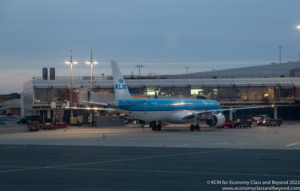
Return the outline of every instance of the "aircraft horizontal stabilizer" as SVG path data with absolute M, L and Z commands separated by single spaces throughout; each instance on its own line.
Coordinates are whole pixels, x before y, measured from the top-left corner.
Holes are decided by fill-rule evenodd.
M 101 108 L 93 107 L 69 107 L 64 109 L 69 109 L 84 110 L 88 110 L 103 111 L 109 111 L 107 112 L 117 111 L 113 108 L 107 108 L 99 107 Z
M 98 102 L 88 101 L 82 101 L 82 102 L 90 105 L 94 105 L 107 106 L 111 106 L 107 103 Z

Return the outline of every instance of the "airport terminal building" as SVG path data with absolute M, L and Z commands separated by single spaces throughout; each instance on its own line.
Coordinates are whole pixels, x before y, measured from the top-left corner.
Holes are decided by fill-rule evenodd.
M 264 77 L 249 77 L 245 76 L 244 78 L 231 76 L 230 78 L 216 76 L 209 78 L 184 78 L 182 77 L 169 79 L 166 77 L 147 79 L 126 79 L 130 92 L 134 97 L 153 98 L 182 98 L 205 99 L 217 99 L 224 108 L 263 105 L 274 105 L 274 108 L 265 109 L 263 112 L 267 112 L 275 117 L 287 119 L 298 119 L 297 113 L 300 111 L 300 79 L 298 76 L 298 69 L 296 64 L 294 68 L 286 68 L 290 71 L 281 71 L 290 76 L 284 76 Z M 91 80 L 89 76 L 79 76 L 73 77 L 73 93 L 71 96 L 71 82 L 69 76 L 56 76 L 52 74 L 49 79 L 45 74 L 41 77 L 33 79 L 24 83 L 23 108 L 25 114 L 35 113 L 37 112 L 41 115 L 43 119 L 52 118 L 54 114 L 54 111 L 64 113 L 64 118 L 67 122 L 71 112 L 67 109 L 70 104 L 71 98 L 73 102 L 72 107 L 88 107 L 83 101 L 111 102 L 114 98 L 113 83 L 111 79 L 103 79 L 103 77 L 93 77 L 93 89 L 90 88 Z M 98 113 L 94 110 L 86 111 L 78 111 L 74 113 L 83 113 L 87 116 L 89 112 Z M 254 111 L 253 115 L 262 111 Z M 271 64 L 270 67 L 275 66 Z

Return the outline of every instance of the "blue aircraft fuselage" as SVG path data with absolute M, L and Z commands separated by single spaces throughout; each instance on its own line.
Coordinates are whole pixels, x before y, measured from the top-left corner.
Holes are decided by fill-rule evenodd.
M 221 109 L 221 107 L 219 103 L 215 100 L 199 99 L 131 99 L 129 100 L 119 100 L 118 103 L 118 108 L 129 111 L 167 111 L 186 110 L 210 110 Z M 133 105 L 129 105 L 132 104 L 136 103 L 139 102 L 144 102 L 139 104 Z

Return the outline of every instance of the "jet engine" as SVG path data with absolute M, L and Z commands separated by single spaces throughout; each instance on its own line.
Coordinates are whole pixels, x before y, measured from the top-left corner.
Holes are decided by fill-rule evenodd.
M 210 117 L 212 118 L 207 120 L 207 124 L 212 127 L 218 127 L 225 123 L 225 116 L 221 113 L 217 113 L 219 114 L 214 114 Z

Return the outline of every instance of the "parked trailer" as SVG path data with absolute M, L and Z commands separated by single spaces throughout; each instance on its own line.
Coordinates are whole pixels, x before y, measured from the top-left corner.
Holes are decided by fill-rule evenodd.
M 268 119 L 264 121 L 263 124 L 265 126 L 272 127 L 274 127 L 279 126 L 277 127 L 281 126 L 282 122 L 282 119 Z
M 54 122 L 52 123 L 55 128 L 67 128 L 67 123 L 65 122 L 56 122 L 58 123 Z
M 237 123 L 236 127 L 239 128 L 251 128 L 252 126 L 252 120 L 247 120 Z
M 67 126 L 66 122 L 57 122 L 59 123 L 53 122 L 49 123 L 49 122 L 43 124 L 38 121 L 32 121 L 28 123 L 28 129 L 31 131 L 38 131 L 40 129 L 47 130 L 51 130 L 61 128 L 66 128 Z
M 239 122 L 235 121 L 226 120 L 224 124 L 219 127 L 220 128 L 227 128 L 225 127 L 232 128 L 251 128 L 252 126 L 252 120 L 247 120 Z
M 53 127 L 52 123 L 46 122 L 48 123 L 41 124 L 40 127 L 41 129 L 46 130 L 51 130 L 55 128 Z
M 41 128 L 43 129 L 50 130 L 61 128 L 65 128 L 67 127 L 67 123 L 65 122 L 61 122 L 55 123 L 57 122 L 53 122 L 49 123 L 41 124 Z

